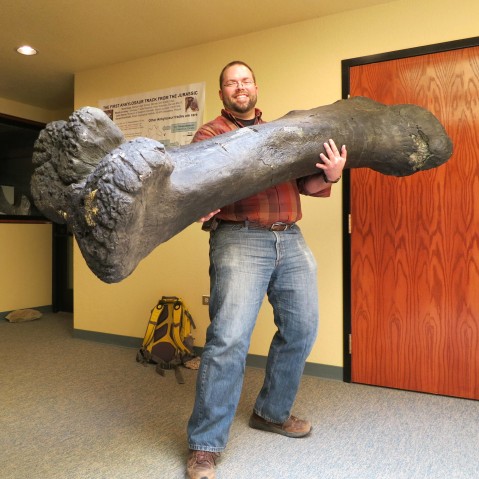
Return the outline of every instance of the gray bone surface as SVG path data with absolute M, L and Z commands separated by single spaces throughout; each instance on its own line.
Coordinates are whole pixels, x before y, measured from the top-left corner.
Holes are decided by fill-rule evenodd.
M 32 178 L 32 192 L 37 207 L 53 221 L 67 223 L 73 232 L 88 266 L 102 280 L 108 283 L 118 282 L 132 273 L 140 261 L 159 245 L 211 211 L 285 181 L 317 173 L 316 163 L 326 141 L 331 138 L 339 145 L 346 144 L 348 151 L 347 168 L 367 167 L 386 175 L 404 176 L 439 166 L 451 157 L 452 144 L 442 125 L 429 111 L 414 105 L 400 105 L 386 106 L 361 96 L 305 111 L 293 111 L 278 120 L 233 131 L 201 142 L 166 150 L 162 143 L 143 137 L 126 142 L 117 126 L 99 109 L 88 107 L 75 111 L 68 122 L 55 122 L 42 131 L 35 146 L 34 161 L 36 169 Z

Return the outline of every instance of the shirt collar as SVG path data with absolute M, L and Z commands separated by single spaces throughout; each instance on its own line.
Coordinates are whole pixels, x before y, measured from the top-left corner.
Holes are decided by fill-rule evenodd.
M 235 117 L 232 113 L 225 109 L 221 109 L 221 115 L 226 118 L 240 128 L 244 127 L 246 125 L 242 124 L 241 119 Z M 255 108 L 255 120 L 254 124 L 258 124 L 261 122 L 262 112 L 259 108 Z

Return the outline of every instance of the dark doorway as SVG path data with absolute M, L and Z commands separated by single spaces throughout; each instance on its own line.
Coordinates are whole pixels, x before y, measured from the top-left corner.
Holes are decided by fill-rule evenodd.
M 52 224 L 52 231 L 53 236 L 52 243 L 53 252 L 52 257 L 53 261 L 52 268 L 52 308 L 54 312 L 62 311 L 67 312 L 73 312 L 73 236 L 68 230 L 66 225 L 58 224 Z

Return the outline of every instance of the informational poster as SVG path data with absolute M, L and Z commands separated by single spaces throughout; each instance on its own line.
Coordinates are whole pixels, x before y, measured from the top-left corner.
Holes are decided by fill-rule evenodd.
M 147 137 L 161 142 L 165 147 L 186 145 L 190 143 L 196 131 L 203 122 L 205 95 L 205 83 L 196 83 L 166 89 L 136 94 L 123 97 L 99 100 L 99 108 L 105 111 L 120 129 L 128 140 L 138 137 Z

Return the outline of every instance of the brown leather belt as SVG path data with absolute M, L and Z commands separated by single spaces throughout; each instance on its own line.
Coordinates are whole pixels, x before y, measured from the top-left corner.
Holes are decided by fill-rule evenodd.
M 255 223 L 247 221 L 238 221 L 240 222 L 221 220 L 217 220 L 219 224 L 225 224 L 238 225 L 252 229 L 263 229 L 273 231 L 285 231 L 291 229 L 296 223 L 291 223 L 277 222 L 268 225 L 264 225 L 259 223 Z

